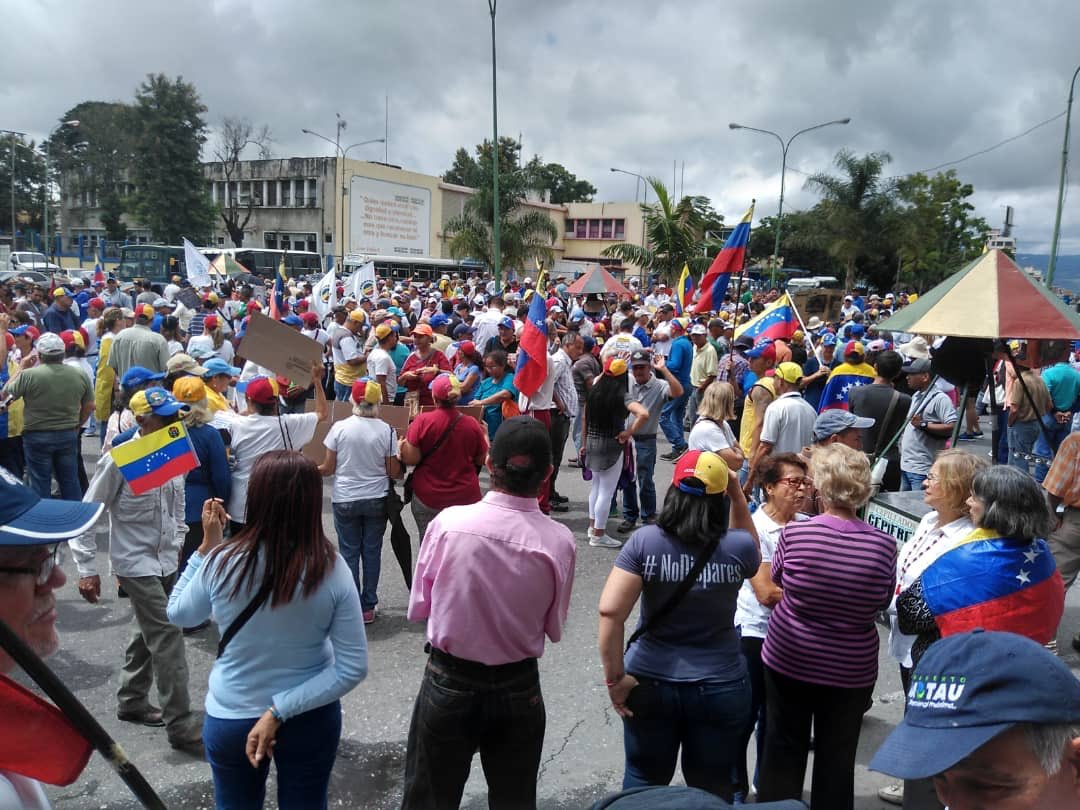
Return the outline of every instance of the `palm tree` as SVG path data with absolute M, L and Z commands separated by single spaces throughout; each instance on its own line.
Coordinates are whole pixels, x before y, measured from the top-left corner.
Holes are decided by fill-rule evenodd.
M 712 208 L 708 198 L 703 196 L 685 196 L 676 203 L 661 180 L 649 177 L 649 182 L 658 202 L 640 206 L 644 215 L 645 245 L 622 243 L 607 247 L 602 254 L 641 267 L 643 271 L 655 273 L 667 283 L 673 283 L 686 264 L 696 274 L 703 272 L 712 260 L 706 254 L 705 232 L 707 228 L 718 228 L 723 220 Z
M 807 179 L 805 187 L 819 192 L 823 197 L 817 208 L 821 215 L 818 223 L 821 240 L 830 255 L 845 265 L 845 289 L 854 288 L 857 259 L 875 254 L 878 242 L 894 205 L 894 182 L 881 176 L 884 165 L 891 161 L 891 156 L 886 152 L 870 153 L 858 158 L 847 149 L 837 152 L 834 163 L 844 176 L 837 177 L 824 173 L 817 173 Z
M 502 268 L 522 270 L 532 267 L 537 259 L 551 265 L 552 247 L 558 236 L 558 228 L 544 211 L 525 208 L 525 191 L 524 182 L 520 172 L 500 174 L 500 255 Z M 449 252 L 455 259 L 471 258 L 494 267 L 493 210 L 489 160 L 487 175 L 464 205 L 461 215 L 452 218 L 446 223 L 445 232 L 450 238 Z

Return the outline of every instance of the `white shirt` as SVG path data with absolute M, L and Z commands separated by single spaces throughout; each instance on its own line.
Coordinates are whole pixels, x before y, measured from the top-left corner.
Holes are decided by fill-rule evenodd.
M 376 346 L 368 353 L 367 364 L 368 377 L 377 381 L 378 375 L 385 375 L 385 386 L 388 402 L 393 403 L 397 389 L 397 373 L 396 366 L 390 354 L 380 347 Z
M 0 771 L 0 810 L 48 810 L 51 806 L 41 785 L 38 781 L 15 773 Z
M 652 338 L 652 343 L 651 347 L 654 352 L 666 358 L 670 355 L 671 347 L 672 343 L 670 321 L 664 321 L 658 323 L 654 328 Z
M 716 422 L 706 419 L 698 419 L 694 424 L 687 439 L 689 449 L 702 451 L 717 452 L 736 446 L 737 441 L 729 425 L 725 422 Z
M 749 580 L 744 580 L 739 590 L 734 621 L 740 627 L 741 637 L 765 638 L 772 609 L 759 603 Z M 762 564 L 770 563 L 775 552 L 782 526 L 766 514 L 764 508 L 759 508 L 754 512 L 752 519 L 759 538 Z M 807 516 L 800 513 L 795 516 L 795 521 L 808 520 Z
M 555 378 L 550 357 L 545 354 L 545 359 L 547 363 L 547 374 L 543 383 L 534 395 L 530 398 L 526 398 L 523 393 L 519 397 L 519 408 L 522 412 L 547 410 L 553 407 L 553 394 Z
M 253 467 L 257 459 L 266 452 L 288 448 L 300 450 L 313 439 L 319 416 L 315 412 L 274 416 L 250 415 L 238 417 L 229 424 L 228 428 L 231 434 L 231 447 L 236 460 L 232 478 L 232 491 L 228 507 L 232 521 L 246 522 L 247 489 Z
M 909 668 L 913 667 L 911 652 L 916 637 L 899 632 L 896 605 L 896 597 L 911 586 L 932 563 L 974 530 L 974 526 L 969 517 L 965 516 L 943 526 L 938 526 L 938 513 L 932 510 L 922 518 L 912 538 L 903 545 L 899 552 L 897 560 L 897 583 L 892 602 L 889 607 L 890 623 L 889 648 L 891 655 L 903 666 Z
M 332 425 L 324 441 L 326 448 L 337 453 L 337 464 L 333 484 L 332 503 L 349 503 L 356 500 L 369 500 L 385 497 L 388 491 L 389 481 L 386 471 L 386 458 L 397 456 L 397 435 L 393 428 L 381 420 L 354 415 Z
M 498 335 L 498 324 L 503 317 L 503 312 L 495 307 L 490 307 L 485 311 L 477 315 L 474 319 L 473 325 L 476 331 L 473 336 L 473 340 L 476 346 L 481 347 L 485 347 L 490 339 Z
M 773 446 L 772 452 L 776 454 L 789 453 L 797 453 L 812 442 L 814 425 L 817 415 L 813 407 L 803 399 L 799 392 L 789 392 L 780 396 L 770 404 L 765 413 L 760 440 Z

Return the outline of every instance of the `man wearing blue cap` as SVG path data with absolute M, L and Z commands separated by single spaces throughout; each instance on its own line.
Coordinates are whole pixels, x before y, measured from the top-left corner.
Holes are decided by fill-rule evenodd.
M 100 516 L 102 504 L 43 499 L 0 467 L 0 619 L 37 655 L 44 658 L 54 654 L 60 645 L 56 630 L 55 591 L 65 584 L 66 578 L 58 562 L 59 545 L 91 528 Z M 5 762 L 0 773 L 0 807 L 49 807 L 48 801 L 38 781 L 43 764 L 36 755 L 20 763 Z M 22 706 L 16 723 L 4 726 L 8 751 L 20 749 L 18 734 L 35 737 L 49 733 Z M 12 671 L 16 666 L 8 655 L 0 650 L 0 674 Z M 42 705 L 42 720 L 51 723 L 50 712 Z M 40 739 L 26 740 L 39 750 Z M 72 758 L 77 760 L 79 753 L 71 751 Z
M 1037 643 L 1015 634 L 978 630 L 941 639 L 929 647 L 913 672 L 905 717 L 874 755 L 870 769 L 908 780 L 932 779 L 940 802 L 952 810 L 1080 810 L 1080 682 L 1065 663 Z
M 46 310 L 42 319 L 44 331 L 51 332 L 58 334 L 66 330 L 78 330 L 78 321 L 72 309 L 73 299 L 71 292 L 63 287 L 57 287 L 53 292 L 53 302 Z
M 153 727 L 165 726 L 171 747 L 196 756 L 202 756 L 201 718 L 191 710 L 188 686 L 188 673 L 182 631 L 167 619 L 167 600 L 176 579 L 180 552 L 186 535 L 184 475 L 175 476 L 161 485 L 136 496 L 110 453 L 104 453 L 100 460 L 84 500 L 102 502 L 110 515 L 109 534 L 109 556 L 112 571 L 131 603 L 137 625 L 126 651 L 118 697 L 118 719 Z M 129 404 L 137 422 L 140 435 L 145 436 L 174 423 L 187 408 L 162 387 L 152 387 L 135 393 Z M 101 581 L 96 562 L 97 542 L 92 528 L 70 542 L 79 575 L 78 591 L 87 602 L 96 603 L 101 595 Z M 162 705 L 160 709 L 150 704 L 149 689 L 156 679 Z

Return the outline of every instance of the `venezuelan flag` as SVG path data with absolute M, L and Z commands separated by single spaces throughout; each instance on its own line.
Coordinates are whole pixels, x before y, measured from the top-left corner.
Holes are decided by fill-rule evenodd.
M 742 219 L 734 229 L 702 278 L 700 284 L 701 295 L 692 312 L 699 314 L 719 310 L 723 302 L 732 274 L 742 270 L 750 234 L 750 227 L 754 210 L 753 203 Z
M 694 293 L 695 285 L 688 266 L 686 263 L 677 282 L 675 306 L 678 315 L 681 315 L 688 310 L 690 304 Z
M 756 341 L 764 338 L 775 339 L 788 339 L 798 328 L 799 322 L 795 308 L 786 292 L 759 314 L 742 325 L 736 328 L 734 335 L 736 338 L 745 335 L 752 337 Z
M 139 495 L 162 485 L 174 477 L 185 474 L 199 465 L 199 461 L 182 423 L 176 422 L 143 437 L 137 438 L 113 448 L 110 452 L 114 462 L 135 495 Z
M 923 595 L 943 637 L 980 628 L 1017 633 L 1044 645 L 1054 638 L 1064 610 L 1064 585 L 1047 543 L 1041 539 L 1030 542 L 1001 537 L 989 530 L 977 529 L 933 563 L 922 574 Z
M 275 276 L 269 303 L 269 313 L 272 318 L 276 320 L 280 320 L 287 314 L 286 310 L 284 290 L 284 286 L 286 279 L 286 262 L 287 250 L 282 256 L 280 263 Z
M 872 383 L 874 378 L 872 373 L 868 375 L 863 368 L 846 363 L 842 363 L 832 370 L 828 377 L 819 402 L 819 413 L 829 409 L 849 410 L 849 395 L 852 388 Z

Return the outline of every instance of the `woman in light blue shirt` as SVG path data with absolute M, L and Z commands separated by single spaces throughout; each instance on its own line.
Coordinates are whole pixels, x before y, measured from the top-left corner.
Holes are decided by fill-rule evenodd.
M 222 547 L 222 532 L 227 518 L 221 500 L 207 500 L 203 508 L 204 541 L 190 559 L 168 602 L 169 620 L 181 626 L 194 626 L 213 615 L 221 628 L 223 641 L 209 680 L 203 738 L 213 774 L 217 808 L 262 807 L 271 756 L 277 768 L 278 802 L 281 809 L 326 807 L 328 783 L 341 732 L 341 697 L 363 680 L 367 672 L 367 650 L 359 598 L 348 567 L 321 530 L 322 480 L 315 464 L 297 451 L 267 452 L 255 463 L 248 489 L 248 520 L 242 531 Z M 247 608 L 251 618 L 238 623 Z

